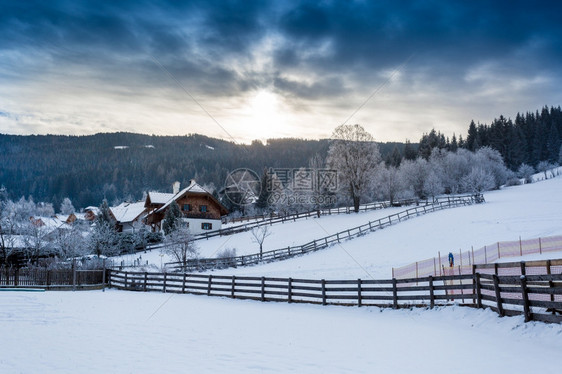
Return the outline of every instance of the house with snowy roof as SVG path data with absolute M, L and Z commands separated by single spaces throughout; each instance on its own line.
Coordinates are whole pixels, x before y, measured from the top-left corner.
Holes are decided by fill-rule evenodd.
M 146 223 L 152 226 L 153 230 L 160 230 L 166 212 L 170 205 L 174 200 L 179 206 L 183 216 L 182 220 L 184 225 L 194 234 L 198 234 L 210 231 L 219 230 L 221 227 L 221 217 L 228 214 L 228 210 L 209 192 L 193 180 L 191 180 L 189 186 L 180 190 L 180 182 L 175 182 L 173 186 L 173 193 L 148 192 L 144 207 L 147 211 Z
M 116 229 L 121 232 L 132 232 L 135 228 L 144 223 L 143 221 L 147 214 L 147 210 L 145 207 L 145 200 L 144 201 L 132 203 L 128 202 L 124 202 L 119 205 L 114 207 L 110 207 L 110 211 L 112 215 L 116 222 Z

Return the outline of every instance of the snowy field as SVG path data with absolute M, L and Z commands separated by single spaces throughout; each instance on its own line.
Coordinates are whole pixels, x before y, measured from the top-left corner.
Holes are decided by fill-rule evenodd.
M 562 367 L 562 326 L 537 323 L 524 323 L 522 317 L 500 318 L 493 312 L 459 307 L 405 310 L 368 308 L 328 307 L 297 304 L 265 303 L 198 296 L 110 291 L 24 293 L 20 292 L 0 292 L 0 372 L 5 373 L 279 373 L 524 373 L 532 372 L 555 373 Z
M 131 292 L 109 290 L 102 291 L 28 293 L 0 291 L 0 373 L 253 373 L 276 372 L 321 373 L 499 373 L 558 372 L 562 366 L 562 325 L 523 322 L 523 317 L 499 318 L 494 312 L 452 306 L 447 308 L 402 310 L 256 302 L 202 296 Z M 284 261 L 252 267 L 222 270 L 216 273 L 289 276 L 303 278 L 390 278 L 392 268 L 453 250 L 476 248 L 499 241 L 523 239 L 562 234 L 562 177 L 537 183 L 486 193 L 486 204 L 450 209 L 418 217 L 315 253 Z M 342 215 L 275 225 L 267 249 L 296 244 L 394 213 L 394 209 L 350 215 Z M 201 253 L 210 254 L 222 247 L 255 248 L 247 233 L 235 236 L 200 242 Z M 161 258 L 158 251 L 143 255 L 159 266 Z

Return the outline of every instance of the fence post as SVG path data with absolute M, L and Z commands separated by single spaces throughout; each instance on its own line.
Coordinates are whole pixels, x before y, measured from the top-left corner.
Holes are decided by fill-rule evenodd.
M 48 286 L 50 286 L 50 278 L 51 272 L 52 271 L 48 270 L 46 272 L 46 285 L 48 289 Z
M 546 263 L 546 273 L 547 275 L 551 275 L 551 260 L 547 260 Z M 552 289 L 554 286 L 554 284 L 552 280 L 550 281 L 549 282 L 549 287 Z M 551 294 L 550 297 L 551 301 L 554 302 L 555 300 L 554 294 Z M 554 308 L 552 311 L 552 314 L 556 314 L 556 312 Z
M 322 292 L 322 304 L 325 305 L 327 304 L 326 297 L 326 283 L 325 279 L 323 279 L 321 280 Z
M 77 276 L 76 269 L 76 258 L 75 260 L 74 258 L 72 267 L 73 273 L 73 279 L 72 290 L 75 291 L 76 289 L 76 274 Z
M 485 244 L 484 248 L 485 258 L 485 264 L 489 263 L 487 261 L 487 247 Z
M 442 271 L 441 258 L 440 251 L 438 251 L 439 264 L 440 274 L 441 275 L 442 275 Z
M 476 304 L 477 308 L 482 308 L 482 301 L 481 284 L 481 280 L 480 273 L 475 273 L 474 276 L 474 280 L 476 288 L 476 300 L 477 300 Z
M 183 273 L 182 288 L 182 293 L 185 293 L 186 284 L 186 280 L 187 274 L 185 273 Z
M 361 307 L 362 305 L 362 280 L 360 279 L 359 278 L 357 282 L 358 288 L 358 307 Z
M 393 291 L 393 309 L 397 309 L 398 308 L 398 304 L 397 287 L 397 283 L 396 278 L 394 278 L 392 279 Z
M 436 260 L 434 256 L 433 261 L 434 267 L 434 271 L 433 276 L 437 276 L 436 269 Z
M 540 236 L 539 239 L 539 253 L 542 254 L 542 242 Z
M 472 264 L 475 264 L 474 254 L 474 250 L 472 245 L 471 247 L 472 257 Z
M 526 284 L 526 277 L 527 276 L 523 275 L 520 277 L 522 294 L 523 306 L 524 312 L 525 322 L 529 322 L 531 319 L 531 315 L 529 301 Z
M 124 286 L 125 290 L 127 288 L 128 278 L 128 274 L 126 271 L 125 273 Z
M 521 236 L 519 236 L 520 252 L 520 256 L 524 255 L 522 253 L 522 243 Z
M 103 266 L 102 283 L 102 292 L 105 292 L 106 276 L 106 270 L 107 272 L 106 263 L 106 259 L 104 259 L 103 262 Z
M 288 278 L 288 303 L 292 303 L 292 278 Z
M 459 278 L 459 283 L 461 287 L 460 289 L 461 291 L 461 299 L 464 304 L 464 290 L 462 282 L 462 278 Z M 459 276 L 461 276 L 461 268 L 460 264 L 458 268 L 459 272 Z
M 14 274 L 14 286 L 18 286 L 19 284 L 19 268 L 16 268 Z
M 164 273 L 163 286 L 163 293 L 167 292 L 166 291 L 167 275 L 167 273 Z
M 499 285 L 499 278 L 497 274 L 493 274 L 493 280 L 497 305 L 498 313 L 500 317 L 504 317 L 504 312 L 501 297 L 501 293 Z
M 235 292 L 236 282 L 236 278 L 233 274 L 232 278 L 231 293 L 231 298 L 235 299 Z
M 208 282 L 207 295 L 209 296 L 211 295 L 212 283 L 212 279 L 213 275 L 210 274 L 208 278 Z
M 108 269 L 107 271 L 108 275 L 108 287 L 111 288 L 112 286 L 112 280 L 111 275 L 112 269 Z
M 261 301 L 264 302 L 265 300 L 265 277 L 262 276 L 261 279 Z
M 521 275 L 526 275 L 526 270 L 525 261 L 521 261 L 520 263 Z
M 429 278 L 429 283 L 430 301 L 430 308 L 433 309 L 435 304 L 434 291 L 433 278 L 434 277 L 430 275 Z
M 500 245 L 500 244 L 498 241 L 497 243 L 498 259 L 501 258 Z
M 147 290 L 148 274 L 146 271 L 144 274 L 144 282 L 143 287 L 145 293 Z

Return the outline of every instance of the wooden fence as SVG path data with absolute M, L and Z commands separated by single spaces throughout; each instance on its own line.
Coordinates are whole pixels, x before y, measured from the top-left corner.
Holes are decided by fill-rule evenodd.
M 415 278 L 410 279 L 370 280 L 361 279 L 351 280 L 321 280 L 285 278 L 230 276 L 175 273 L 128 272 L 109 269 L 109 286 L 122 290 L 184 293 L 263 301 L 272 301 L 294 303 L 306 303 L 326 305 L 371 306 L 399 308 L 403 307 L 447 305 L 451 300 L 461 301 L 464 305 L 495 310 L 501 316 L 523 314 L 526 321 L 534 320 L 558 323 L 562 322 L 562 308 L 562 275 L 535 275 L 516 277 L 481 274 Z M 545 295 L 554 299 L 543 301 Z
M 169 269 L 178 269 L 184 271 L 198 271 L 211 269 L 254 265 L 263 262 L 270 262 L 289 258 L 326 248 L 335 243 L 361 236 L 367 233 L 381 229 L 402 221 L 425 214 L 449 208 L 468 205 L 483 201 L 482 195 L 472 195 L 452 198 L 443 201 L 421 206 L 417 206 L 406 210 L 377 220 L 369 221 L 368 223 L 311 241 L 302 245 L 277 249 L 248 255 L 226 258 L 209 258 L 188 260 L 185 264 L 178 262 L 165 263 Z
M 49 270 L 42 268 L 5 268 L 0 270 L 0 288 L 35 287 L 50 289 L 70 289 L 101 288 L 104 286 L 106 277 L 104 269 L 94 270 L 80 270 L 76 269 L 54 270 Z
M 342 207 L 338 208 L 324 209 L 284 215 L 262 216 L 255 216 L 250 218 L 248 223 L 196 235 L 193 240 L 201 240 L 219 236 L 225 236 L 247 231 L 259 226 L 270 225 L 277 223 L 283 223 L 289 221 L 293 221 L 315 217 L 319 217 L 323 215 L 344 214 L 348 214 L 354 211 L 352 207 Z M 484 201 L 483 195 L 479 194 L 475 195 L 468 195 L 448 196 L 438 197 L 431 203 L 427 200 L 410 199 L 398 200 L 392 203 L 388 202 L 377 202 L 361 205 L 358 211 L 366 211 L 384 209 L 393 206 L 414 205 L 431 205 L 435 203 L 445 203 L 454 201 L 460 199 L 471 199 L 480 202 Z

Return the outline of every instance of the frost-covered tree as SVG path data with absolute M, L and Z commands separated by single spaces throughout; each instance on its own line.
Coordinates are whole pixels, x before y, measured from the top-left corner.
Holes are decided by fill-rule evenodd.
M 4 200 L 0 202 L 0 262 L 3 264 L 7 263 L 8 258 L 16 251 L 16 243 L 17 239 L 16 232 L 16 223 L 13 212 L 14 203 L 10 200 Z
M 174 230 L 167 235 L 164 241 L 164 252 L 173 257 L 176 261 L 180 263 L 183 271 L 186 270 L 188 260 L 193 259 L 198 257 L 198 249 L 192 235 L 188 229 L 179 228 Z
M 548 161 L 542 161 L 538 163 L 537 167 L 537 171 L 545 173 L 544 174 L 545 179 L 548 179 L 548 175 L 547 172 L 552 169 L 556 167 L 557 166 L 553 164 Z
M 494 182 L 493 188 L 498 188 L 502 185 L 507 181 L 508 174 L 508 170 L 505 165 L 501 155 L 497 150 L 491 148 L 486 146 L 479 149 L 475 152 L 474 160 L 474 164 L 477 165 L 492 175 Z
M 119 254 L 118 237 L 114 225 L 108 222 L 99 222 L 98 220 L 95 224 L 90 235 L 89 248 L 90 253 L 97 255 L 98 257 L 102 255 L 109 256 Z
M 55 215 L 54 206 L 50 203 L 40 202 L 36 204 L 36 215 L 42 217 L 51 217 Z
M 432 197 L 434 202 L 436 196 L 443 193 L 445 189 L 443 185 L 442 180 L 440 176 L 436 171 L 432 170 L 427 177 L 424 183 L 424 192 L 426 196 Z
M 376 174 L 375 182 L 375 187 L 377 191 L 379 196 L 393 204 L 396 198 L 400 195 L 403 190 L 403 181 L 399 172 L 397 168 L 393 166 L 385 167 L 384 163 L 379 164 L 379 169 Z
M 332 135 L 332 141 L 328 150 L 328 155 L 327 162 L 329 167 L 337 171 L 340 185 L 340 189 L 344 189 L 352 201 L 355 212 L 358 212 L 362 196 L 369 192 L 372 186 L 375 174 L 375 170 L 381 159 L 379 149 L 372 136 L 361 125 L 342 125 L 336 128 Z
M 86 255 L 89 249 L 85 235 L 87 228 L 76 222 L 74 224 L 66 226 L 57 230 L 55 233 L 53 241 L 53 249 L 59 258 L 64 259 L 72 258 Z
M 60 212 L 64 215 L 69 215 L 75 213 L 75 208 L 72 203 L 71 200 L 67 197 L 65 197 L 62 202 L 60 208 Z
M 517 177 L 522 178 L 524 179 L 525 183 L 532 183 L 532 176 L 535 172 L 534 168 L 531 166 L 524 163 L 522 163 L 519 167 L 517 173 Z
M 117 232 L 115 228 L 115 222 L 109 208 L 108 201 L 104 199 L 99 209 L 99 213 L 96 218 L 95 223 L 90 236 L 90 242 L 89 249 L 92 253 L 97 255 L 98 257 L 102 255 L 107 256 L 115 255 L 119 253 L 118 240 Z
M 425 180 L 427 175 L 429 171 L 429 166 L 427 161 L 423 158 L 419 158 L 413 161 L 409 160 L 404 160 L 401 164 L 399 171 L 405 187 L 412 190 L 416 197 L 421 198 L 425 198 L 424 186 Z
M 53 253 L 53 249 L 50 243 L 46 239 L 46 235 L 48 232 L 45 226 L 39 222 L 34 220 L 30 220 L 25 227 L 23 237 L 24 246 L 23 251 L 27 258 L 34 264 L 38 261 L 40 257 L 49 255 Z
M 174 200 L 169 206 L 165 214 L 162 225 L 162 228 L 166 236 L 180 227 L 181 223 L 182 214 L 179 206 L 175 200 Z
M 492 173 L 482 167 L 478 166 L 479 167 L 473 167 L 470 173 L 464 177 L 462 182 L 464 190 L 471 193 L 480 193 L 491 189 L 495 187 L 494 177 Z

